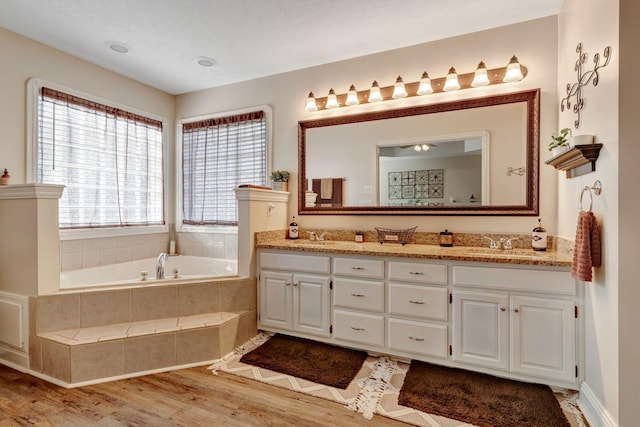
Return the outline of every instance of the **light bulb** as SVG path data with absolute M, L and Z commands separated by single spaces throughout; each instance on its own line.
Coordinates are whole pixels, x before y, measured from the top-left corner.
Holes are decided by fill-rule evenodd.
M 349 89 L 345 103 L 345 105 L 357 105 L 359 104 L 357 92 L 355 86 L 352 84 Z
M 327 109 L 340 107 L 337 100 L 337 97 L 333 88 L 331 88 L 327 97 L 326 106 Z
M 478 87 L 485 86 L 491 84 L 488 78 L 487 71 L 486 67 L 483 61 L 481 61 L 478 66 L 475 72 L 473 80 L 471 84 L 472 87 Z
M 460 87 L 456 71 L 454 67 L 451 67 L 446 77 L 445 84 L 443 88 L 444 91 L 452 91 L 460 89 Z
M 505 78 L 504 76 L 503 82 L 514 82 L 522 80 L 524 78 L 517 58 L 514 54 L 506 68 Z
M 375 102 L 382 101 L 383 99 L 377 81 L 373 81 L 370 91 L 368 102 Z
M 431 147 L 427 144 L 422 144 L 422 150 L 424 151 L 428 151 L 430 148 Z
M 305 108 L 306 112 L 313 112 L 318 110 L 315 98 L 313 92 L 310 92 L 306 101 Z
M 393 99 L 403 98 L 407 96 L 407 94 L 404 83 L 401 77 L 399 75 L 394 85 L 394 89 L 392 97 Z
M 422 151 L 422 149 L 420 145 L 415 145 L 414 148 L 415 151 L 418 152 Z
M 423 95 L 433 93 L 433 89 L 431 85 L 431 81 L 427 72 L 425 71 L 422 75 L 419 83 L 419 87 L 417 91 L 417 95 Z

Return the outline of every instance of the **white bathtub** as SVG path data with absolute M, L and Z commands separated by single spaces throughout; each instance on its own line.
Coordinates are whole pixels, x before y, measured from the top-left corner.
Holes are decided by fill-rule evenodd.
M 181 256 L 168 256 L 165 265 L 165 279 L 155 279 L 156 263 L 156 258 L 140 260 L 116 264 L 69 271 L 60 274 L 60 289 L 73 289 L 118 286 L 134 286 L 158 284 L 162 283 L 187 282 L 213 278 L 237 276 L 237 260 L 231 260 L 179 255 Z M 141 278 L 143 270 L 147 272 L 147 278 L 144 282 Z M 177 267 L 179 271 L 178 278 L 174 278 L 174 271 Z

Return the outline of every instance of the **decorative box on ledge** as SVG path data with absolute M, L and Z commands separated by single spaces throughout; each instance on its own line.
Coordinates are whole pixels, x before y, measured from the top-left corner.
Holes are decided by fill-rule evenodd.
M 596 170 L 596 161 L 599 156 L 600 149 L 602 148 L 603 144 L 597 143 L 591 144 L 577 145 L 566 151 L 553 157 L 547 161 L 545 163 L 554 167 L 558 170 L 566 171 L 567 178 L 579 175 Z M 591 170 L 586 172 L 578 173 L 573 173 L 574 169 L 589 163 L 591 163 Z

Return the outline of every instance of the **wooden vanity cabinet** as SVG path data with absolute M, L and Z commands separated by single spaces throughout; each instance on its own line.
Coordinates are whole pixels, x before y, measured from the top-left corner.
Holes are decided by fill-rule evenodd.
M 576 382 L 578 374 L 577 342 L 579 302 L 577 285 L 567 272 L 559 271 L 453 266 L 453 328 L 452 359 L 457 362 L 495 369 L 512 373 L 566 382 Z
M 259 254 L 259 328 L 303 337 L 406 359 L 413 359 L 490 373 L 511 378 L 576 389 L 581 379 L 583 362 L 581 309 L 583 296 L 578 285 L 565 268 L 511 265 L 502 264 L 343 254 L 316 254 L 260 249 Z
M 261 264 L 259 287 L 259 329 L 271 330 L 291 331 L 314 336 L 328 337 L 330 333 L 330 296 L 329 257 L 323 256 L 288 254 L 262 253 L 260 258 Z M 295 265 L 295 271 L 290 270 Z

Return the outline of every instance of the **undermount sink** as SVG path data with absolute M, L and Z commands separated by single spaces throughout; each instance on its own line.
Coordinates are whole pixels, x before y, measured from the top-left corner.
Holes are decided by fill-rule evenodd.
M 541 255 L 541 254 L 531 249 L 518 248 L 512 249 L 493 249 L 485 247 L 466 247 L 462 249 L 468 253 L 481 255 L 486 256 L 493 256 L 521 258 L 533 257 L 537 257 Z
M 322 241 L 312 240 L 314 241 L 308 240 L 292 240 L 291 243 L 296 246 L 314 248 L 320 248 L 333 245 L 336 242 L 332 241 L 328 241 L 326 240 Z

